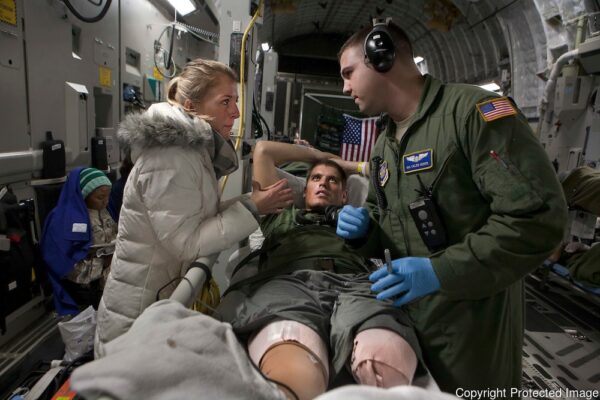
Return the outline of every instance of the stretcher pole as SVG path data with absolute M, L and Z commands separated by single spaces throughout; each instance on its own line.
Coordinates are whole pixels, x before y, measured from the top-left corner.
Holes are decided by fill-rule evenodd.
M 170 299 L 178 302 L 189 308 L 206 281 L 210 279 L 212 268 L 218 256 L 218 253 L 206 257 L 202 257 L 193 262 L 188 269 L 184 277 L 178 285 L 170 297 Z

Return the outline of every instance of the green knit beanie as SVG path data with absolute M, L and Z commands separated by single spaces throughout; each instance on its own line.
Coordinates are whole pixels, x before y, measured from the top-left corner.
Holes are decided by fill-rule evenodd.
M 82 195 L 84 199 L 97 188 L 103 186 L 107 186 L 111 187 L 112 185 L 110 181 L 106 175 L 101 171 L 95 168 L 86 168 L 81 170 L 80 175 L 80 186 Z

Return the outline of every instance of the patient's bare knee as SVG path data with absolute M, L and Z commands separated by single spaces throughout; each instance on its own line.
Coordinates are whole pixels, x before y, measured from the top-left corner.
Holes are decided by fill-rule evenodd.
M 352 372 L 358 383 L 374 386 L 387 388 L 395 386 L 410 384 L 414 375 L 417 364 L 416 354 L 408 343 L 398 333 L 385 329 L 368 329 L 357 334 L 354 341 L 354 347 L 352 357 Z
M 321 363 L 312 352 L 302 345 L 296 342 L 284 342 L 271 347 L 264 355 L 260 363 L 260 368 L 262 372 L 270 378 L 287 386 L 292 390 L 299 399 L 312 399 L 325 391 L 327 387 L 327 375 L 325 369 Z M 285 387 L 280 386 L 284 392 L 288 392 Z M 295 396 L 287 396 L 293 398 Z
M 272 379 L 283 383 L 291 388 L 300 399 L 311 399 L 325 391 L 328 381 L 329 371 L 327 346 L 317 333 L 306 325 L 295 321 L 285 320 L 279 320 L 268 324 L 259 331 L 248 343 L 248 349 L 251 359 L 259 366 L 262 371 Z

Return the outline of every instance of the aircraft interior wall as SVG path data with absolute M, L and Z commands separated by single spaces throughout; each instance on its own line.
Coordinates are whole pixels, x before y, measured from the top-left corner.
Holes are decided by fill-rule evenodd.
M 240 47 L 260 0 L 191 0 L 197 10 L 184 17 L 176 13 L 168 0 L 70 0 L 84 16 L 97 15 L 99 9 L 109 4 L 104 16 L 97 22 L 82 21 L 62 0 L 0 0 L 0 198 L 12 191 L 23 210 L 32 210 L 26 231 L 37 247 L 45 216 L 54 205 L 68 171 L 78 166 L 95 166 L 115 180 L 123 155 L 116 139 L 119 123 L 128 113 L 142 112 L 155 103 L 166 101 L 168 84 L 187 62 L 198 57 L 222 61 L 238 72 L 244 63 L 244 84 L 239 89 L 239 108 L 245 117 L 238 119 L 232 129 L 232 141 L 252 145 L 261 138 L 291 143 L 300 137 L 321 150 L 339 153 L 345 114 L 362 116 L 353 98 L 343 94 L 336 51 L 352 32 L 379 17 L 390 16 L 406 31 L 414 46 L 415 62 L 420 70 L 448 82 L 478 85 L 495 83 L 495 94 L 511 97 L 523 112 L 559 175 L 585 165 L 600 171 L 600 0 L 379 0 L 375 1 L 309 0 L 267 0 L 262 13 L 248 32 L 245 52 Z M 600 298 L 542 273 L 527 277 L 527 308 L 543 326 L 553 325 L 549 336 L 535 324 L 527 326 L 525 366 L 532 386 L 599 388 L 600 348 Z M 42 357 L 40 347 L 55 348 L 58 341 L 50 288 L 34 270 L 26 298 L 5 317 L 8 329 L 0 340 L 0 388 L 0 396 L 32 366 L 31 358 Z M 241 168 L 221 182 L 223 200 L 248 191 L 251 187 L 249 152 L 238 147 Z M 48 154 L 60 157 L 64 150 L 64 167 L 48 168 Z M 215 278 L 223 290 L 229 283 L 223 268 L 217 268 Z M 242 244 L 222 253 L 216 264 L 222 267 Z M 563 344 L 574 340 L 581 345 L 566 353 Z M 0 246 L 7 234 L 0 230 Z M 599 241 L 598 230 L 592 240 Z

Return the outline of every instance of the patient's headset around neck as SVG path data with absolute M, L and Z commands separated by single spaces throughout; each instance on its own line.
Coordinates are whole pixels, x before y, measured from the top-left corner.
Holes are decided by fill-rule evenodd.
M 337 225 L 337 220 L 342 207 L 340 206 L 329 205 L 323 208 L 317 208 L 310 210 L 298 210 L 295 217 L 295 225 L 328 225 L 335 228 Z
M 396 52 L 394 42 L 387 27 L 392 18 L 386 18 L 385 20 L 379 19 L 373 19 L 373 28 L 367 35 L 365 39 L 364 46 L 365 62 L 371 64 L 376 71 L 382 73 L 389 71 L 393 66 Z

